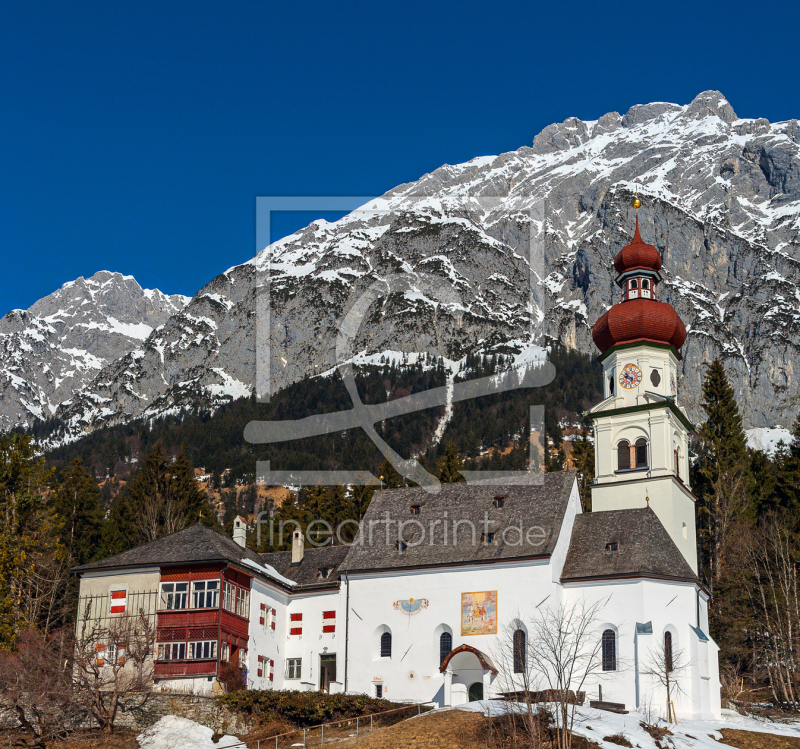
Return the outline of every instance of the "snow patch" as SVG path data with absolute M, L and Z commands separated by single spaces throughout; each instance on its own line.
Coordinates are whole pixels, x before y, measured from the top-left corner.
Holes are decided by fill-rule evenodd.
M 140 749 L 221 749 L 241 744 L 240 739 L 226 734 L 215 743 L 212 739 L 214 731 L 191 720 L 171 715 L 163 717 L 156 723 L 141 733 L 137 738 Z

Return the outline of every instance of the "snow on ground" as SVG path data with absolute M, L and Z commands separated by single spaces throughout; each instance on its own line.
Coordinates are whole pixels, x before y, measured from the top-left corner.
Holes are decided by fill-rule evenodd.
M 676 726 L 659 719 L 658 727 L 668 727 L 672 734 L 661 741 L 662 745 L 676 748 L 719 749 L 722 735 L 719 731 L 724 728 L 771 734 L 788 737 L 800 738 L 800 722 L 780 723 L 743 716 L 731 710 L 722 710 L 722 719 L 717 721 L 680 720 Z M 618 749 L 619 744 L 603 741 L 604 737 L 622 734 L 626 736 L 632 745 L 647 749 L 657 749 L 655 741 L 640 725 L 642 717 L 637 711 L 622 715 L 585 707 L 576 709 L 574 733 L 597 743 L 604 749 Z M 460 710 L 481 711 L 486 715 L 496 716 L 509 707 L 509 703 L 483 700 L 460 706 Z M 524 710 L 525 706 L 518 703 L 518 708 Z
M 141 749 L 221 749 L 241 744 L 240 739 L 233 736 L 224 735 L 217 743 L 212 742 L 213 730 L 188 719 L 169 715 L 163 717 L 155 724 L 141 733 L 137 738 L 139 745 Z
M 791 444 L 792 436 L 790 431 L 778 425 L 770 428 L 765 427 L 746 429 L 746 436 L 748 447 L 764 452 L 770 456 L 774 455 L 778 446 L 779 441 L 783 441 L 787 445 Z

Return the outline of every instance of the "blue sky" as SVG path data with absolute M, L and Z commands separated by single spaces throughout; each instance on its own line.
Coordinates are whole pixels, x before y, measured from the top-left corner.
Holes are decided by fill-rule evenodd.
M 701 90 L 721 89 L 741 117 L 800 118 L 800 85 L 791 41 L 781 33 L 800 26 L 799 4 L 779 1 L 760 6 L 757 14 L 745 3 L 376 3 L 160 2 L 114 3 L 87 1 L 75 3 L 4 3 L 0 14 L 0 246 L 4 260 L 0 277 L 0 313 L 30 304 L 69 280 L 104 268 L 134 275 L 142 285 L 190 295 L 229 266 L 249 259 L 255 252 L 255 198 L 259 195 L 372 195 L 413 179 L 442 165 L 525 146 L 547 124 L 573 116 L 588 119 L 656 99 L 687 104 Z M 309 222 L 311 215 L 276 217 L 273 238 Z

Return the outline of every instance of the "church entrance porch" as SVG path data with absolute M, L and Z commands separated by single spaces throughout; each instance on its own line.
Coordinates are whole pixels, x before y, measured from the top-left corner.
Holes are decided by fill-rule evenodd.
M 482 699 L 489 694 L 492 681 L 498 672 L 491 660 L 484 652 L 467 645 L 463 645 L 449 653 L 442 662 L 440 670 L 444 675 L 444 706 L 455 706 Z

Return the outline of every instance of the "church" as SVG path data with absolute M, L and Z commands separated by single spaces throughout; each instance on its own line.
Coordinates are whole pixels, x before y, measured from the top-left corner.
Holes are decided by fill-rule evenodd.
M 546 473 L 512 485 L 448 483 L 435 495 L 417 487 L 376 492 L 353 545 L 306 549 L 299 529 L 288 552 L 259 554 L 245 547 L 245 520 L 237 517 L 232 539 L 199 524 L 115 556 L 74 569 L 80 580 L 81 608 L 100 620 L 142 611 L 155 622 L 154 677 L 160 690 L 208 693 L 221 688 L 218 679 L 226 662 L 242 665 L 249 689 L 294 689 L 367 694 L 396 701 L 433 701 L 441 707 L 549 687 L 529 680 L 530 652 L 543 611 L 592 611 L 582 647 L 596 654 L 594 666 L 579 688 L 587 697 L 626 711 L 648 708 L 664 716 L 667 696 L 656 664 L 669 674 L 672 706 L 678 718 L 712 719 L 721 716 L 718 649 L 708 632 L 708 593 L 698 578 L 694 496 L 689 485 L 688 436 L 693 428 L 677 397 L 678 366 L 687 331 L 674 308 L 658 299 L 662 260 L 658 250 L 641 239 L 637 216 L 634 238 L 613 260 L 621 297 L 592 328 L 604 374 L 604 400 L 591 409 L 595 446 L 595 476 L 589 513 L 582 510 L 575 473 Z

